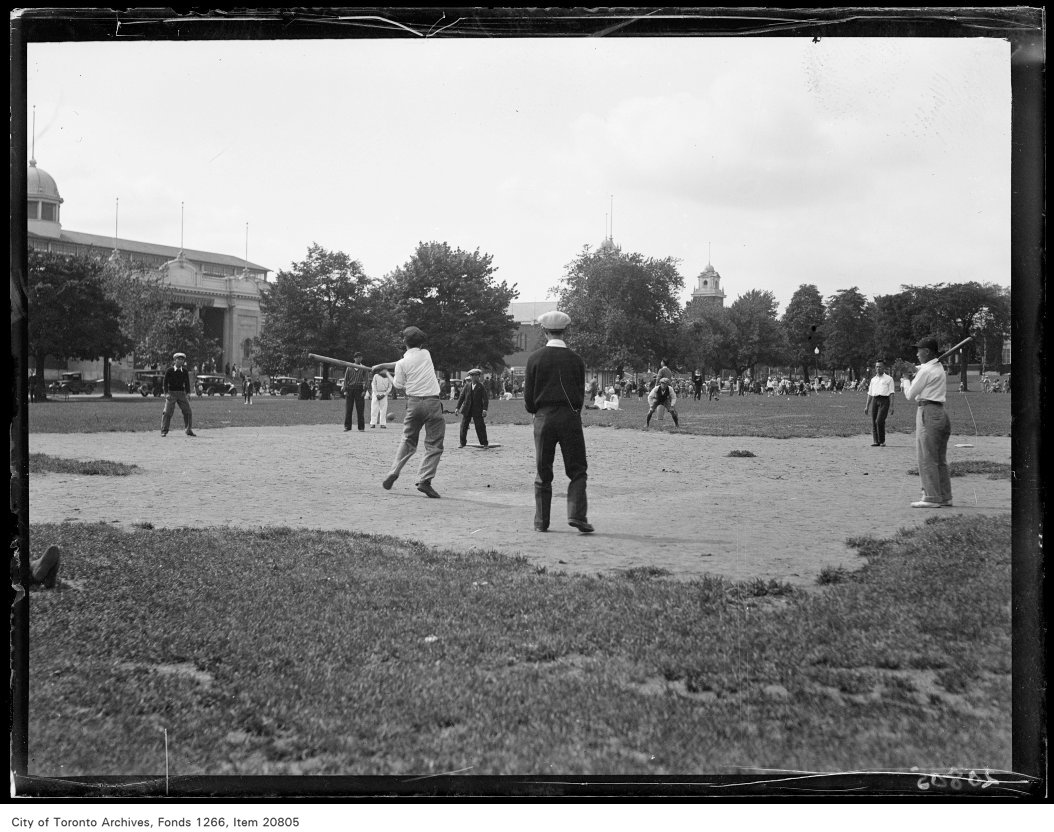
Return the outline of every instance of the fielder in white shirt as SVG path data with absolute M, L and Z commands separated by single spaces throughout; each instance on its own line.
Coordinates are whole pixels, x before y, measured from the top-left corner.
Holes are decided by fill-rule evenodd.
M 864 412 L 871 415 L 872 421 L 872 434 L 873 440 L 872 447 L 883 447 L 885 443 L 885 425 L 887 416 L 893 414 L 893 405 L 894 383 L 892 377 L 886 374 L 884 362 L 878 360 L 875 365 L 875 373 L 870 382 Z

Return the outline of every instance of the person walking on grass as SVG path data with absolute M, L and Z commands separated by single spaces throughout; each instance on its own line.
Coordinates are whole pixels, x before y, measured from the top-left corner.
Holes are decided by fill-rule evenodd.
M 389 396 L 392 390 L 393 385 L 391 377 L 385 368 L 373 376 L 371 383 L 371 407 L 370 426 L 372 430 L 379 425 L 382 429 L 386 429 L 387 416 Z
M 403 330 L 402 337 L 406 350 L 402 358 L 395 362 L 375 364 L 371 369 L 375 374 L 385 370 L 394 372 L 393 387 L 405 390 L 407 399 L 402 438 L 391 470 L 382 483 L 384 490 L 390 490 L 398 478 L 403 468 L 416 451 L 421 431 L 425 431 L 425 451 L 416 480 L 416 489 L 431 498 L 440 498 L 431 483 L 437 471 L 444 446 L 445 424 L 439 384 L 430 353 L 422 347 L 426 339 L 425 333 L 416 326 L 410 326 Z
M 345 432 L 352 431 L 353 423 L 357 424 L 358 431 L 365 431 L 364 404 L 364 398 L 366 387 L 370 377 L 369 371 L 361 367 L 348 367 L 345 372 L 344 379 L 345 407 L 344 424 L 343 428 Z M 354 363 L 361 365 L 363 356 L 361 351 L 356 351 L 353 357 Z
M 250 376 L 244 376 L 242 381 L 243 385 L 242 394 L 243 392 L 243 403 L 247 405 L 252 405 L 252 400 L 254 389 L 254 383 Z
M 675 426 L 679 426 L 678 415 L 676 409 L 677 396 L 667 377 L 661 375 L 659 382 L 649 394 L 648 399 L 650 408 L 646 418 L 646 431 L 650 425 L 650 422 L 657 408 L 661 406 L 672 416 Z
M 935 508 L 952 506 L 952 496 L 947 456 L 947 447 L 952 427 L 944 406 L 947 394 L 947 381 L 944 366 L 939 362 L 937 340 L 923 337 L 916 345 L 919 364 L 916 374 L 908 374 L 909 383 L 902 385 L 906 399 L 918 402 L 916 421 L 916 452 L 922 488 L 922 499 L 911 503 L 912 508 Z
M 469 371 L 469 379 L 462 387 L 454 413 L 461 415 L 461 419 L 459 439 L 461 448 L 466 447 L 468 427 L 470 422 L 474 424 L 476 435 L 481 447 L 485 448 L 489 446 L 485 421 L 489 404 L 489 398 L 486 390 L 481 380 L 482 372 L 478 367 Z
M 885 425 L 887 416 L 892 415 L 894 411 L 893 402 L 894 382 L 891 376 L 886 374 L 884 362 L 878 360 L 875 365 L 875 375 L 870 380 L 864 412 L 871 416 L 872 426 L 872 447 L 885 447 Z
M 567 495 L 567 523 L 585 535 L 595 530 L 587 518 L 587 461 L 581 415 L 585 390 L 585 364 L 581 357 L 567 347 L 563 336 L 572 319 L 564 313 L 554 309 L 537 318 L 547 338 L 546 345 L 532 353 L 527 360 L 523 390 L 525 409 L 532 414 L 535 449 L 536 476 L 534 481 L 535 513 L 533 525 L 537 532 L 547 532 L 549 528 L 556 445 L 560 446 L 565 472 L 569 480 Z
M 162 420 L 161 433 L 162 437 L 167 436 L 174 411 L 177 405 L 181 412 L 185 425 L 185 435 L 192 437 L 196 436 L 192 429 L 192 412 L 190 407 L 188 395 L 191 389 L 189 373 L 186 368 L 186 353 L 178 352 L 173 355 L 173 365 L 166 370 L 163 379 L 163 389 L 166 399 Z

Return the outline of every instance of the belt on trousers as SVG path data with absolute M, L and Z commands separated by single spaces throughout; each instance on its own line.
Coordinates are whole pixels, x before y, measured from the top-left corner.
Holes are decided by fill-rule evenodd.
M 408 395 L 407 398 L 410 401 L 436 400 L 440 399 L 440 395 L 416 396 Z
M 942 407 L 944 403 L 935 401 L 927 400 L 919 400 L 918 404 L 919 406 L 928 405 L 933 405 Z

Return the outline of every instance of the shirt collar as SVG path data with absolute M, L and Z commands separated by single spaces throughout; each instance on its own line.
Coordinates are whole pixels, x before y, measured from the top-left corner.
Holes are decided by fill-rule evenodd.
M 566 348 L 567 346 L 564 340 L 560 339 L 548 339 L 546 345 L 548 347 L 555 347 Z

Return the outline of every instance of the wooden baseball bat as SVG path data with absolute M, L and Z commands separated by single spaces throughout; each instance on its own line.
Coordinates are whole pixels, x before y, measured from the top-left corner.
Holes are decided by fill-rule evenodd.
M 359 364 L 330 357 L 309 353 L 308 355 L 309 359 L 338 366 L 349 368 L 360 369 L 369 371 L 373 370 L 371 366 Z
M 970 341 L 973 340 L 972 336 L 969 336 L 942 354 L 938 357 L 938 361 L 943 361 L 943 359 L 950 355 Z

